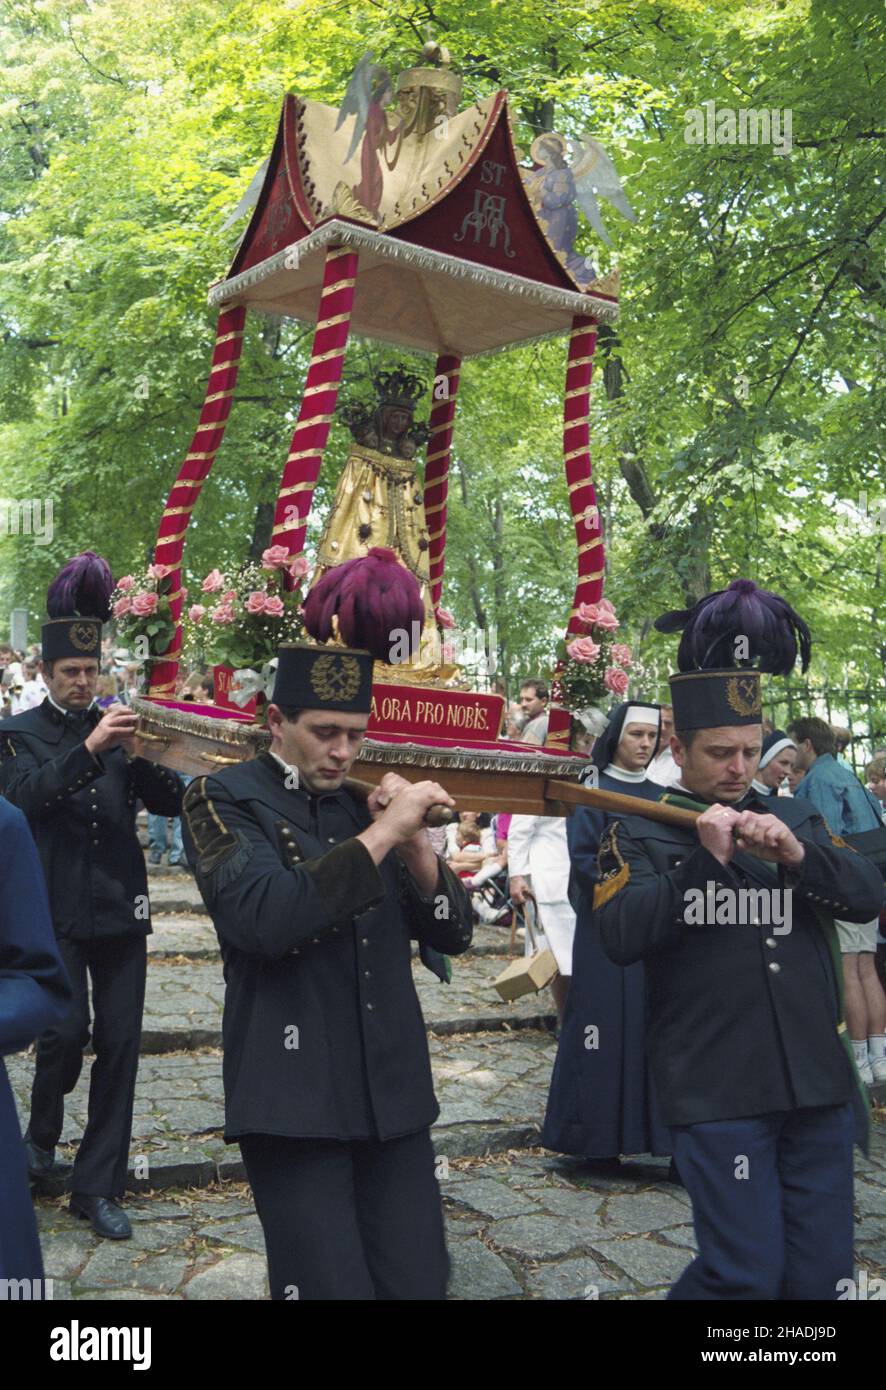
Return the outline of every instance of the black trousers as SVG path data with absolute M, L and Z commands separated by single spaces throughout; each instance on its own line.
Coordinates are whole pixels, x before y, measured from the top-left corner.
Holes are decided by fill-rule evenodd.
M 445 1242 L 441 1199 L 429 1130 L 386 1141 L 326 1141 L 258 1135 L 242 1136 L 239 1143 L 265 1237 L 272 1299 L 328 1300 L 443 1300 L 450 1268 Z
M 61 1135 L 64 1118 L 64 1097 L 75 1088 L 82 1068 L 83 1052 L 91 1037 L 87 971 L 92 983 L 92 1039 L 95 1055 L 90 1075 L 87 1126 L 77 1152 L 72 1179 L 74 1192 L 117 1198 L 125 1189 L 146 980 L 146 937 L 133 935 L 77 940 L 62 937 L 57 944 L 72 983 L 73 997 L 69 1013 L 60 1024 L 40 1036 L 37 1043 L 35 1072 L 31 1091 L 30 1135 L 41 1148 L 52 1149 Z

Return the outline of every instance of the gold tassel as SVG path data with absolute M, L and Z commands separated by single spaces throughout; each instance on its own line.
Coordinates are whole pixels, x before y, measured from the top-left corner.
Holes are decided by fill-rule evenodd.
M 593 906 L 595 910 L 601 907 L 620 891 L 628 881 L 630 876 L 630 868 L 627 863 L 623 863 L 620 869 L 614 874 L 609 876 L 604 880 L 595 885 L 593 899 Z

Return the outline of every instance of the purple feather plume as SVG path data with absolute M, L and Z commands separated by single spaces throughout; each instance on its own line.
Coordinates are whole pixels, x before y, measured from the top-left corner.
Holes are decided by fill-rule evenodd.
M 50 618 L 60 618 L 74 616 L 98 618 L 105 623 L 111 616 L 110 597 L 115 585 L 108 562 L 90 549 L 69 560 L 52 581 L 47 591 L 47 611 Z
M 424 620 L 424 608 L 419 584 L 411 572 L 398 562 L 393 550 L 374 546 L 366 556 L 349 561 L 328 571 L 311 590 L 304 604 L 305 629 L 318 641 L 327 642 L 333 637 L 332 617 L 337 614 L 339 635 L 347 645 L 368 650 L 376 660 L 390 664 L 396 630 L 405 630 L 410 639 L 410 655 L 414 655 L 413 633 L 421 634 Z
M 706 596 L 689 609 L 671 611 L 660 616 L 653 625 L 661 632 L 683 631 L 676 660 L 680 671 L 756 666 L 759 670 L 777 675 L 788 675 L 795 665 L 799 649 L 804 673 L 808 668 L 811 651 L 811 634 L 805 622 L 781 596 L 759 588 L 752 580 L 737 579 L 725 589 Z M 747 638 L 747 652 L 736 657 L 737 639 Z

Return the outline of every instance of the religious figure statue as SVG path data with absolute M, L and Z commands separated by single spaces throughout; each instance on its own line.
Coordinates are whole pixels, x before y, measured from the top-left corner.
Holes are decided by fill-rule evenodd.
M 435 680 L 452 684 L 458 680 L 458 668 L 444 659 L 430 589 L 429 535 L 424 511 L 423 488 L 415 458 L 417 449 L 428 437 L 428 425 L 414 422 L 415 405 L 425 389 L 419 378 L 401 368 L 378 374 L 373 380 L 378 399 L 376 406 L 353 402 L 344 413 L 354 441 L 338 485 L 333 503 L 320 543 L 312 586 L 330 569 L 367 554 L 375 547 L 389 548 L 418 581 L 425 611 L 420 644 L 411 659 L 383 668 L 377 680 L 409 682 Z

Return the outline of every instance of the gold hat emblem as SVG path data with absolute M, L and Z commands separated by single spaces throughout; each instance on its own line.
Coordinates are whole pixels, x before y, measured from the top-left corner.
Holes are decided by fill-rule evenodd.
M 330 655 L 320 656 L 313 664 L 310 677 L 312 686 L 319 699 L 325 702 L 336 700 L 346 702 L 352 700 L 359 690 L 360 682 L 360 667 L 357 660 L 350 656 Z
M 69 630 L 69 637 L 73 646 L 82 651 L 87 652 L 94 652 L 98 645 L 98 629 L 96 625 L 85 623 L 72 624 Z
M 731 677 L 726 684 L 726 700 L 732 710 L 743 717 L 748 717 L 762 713 L 761 695 L 759 678 L 753 677 Z

